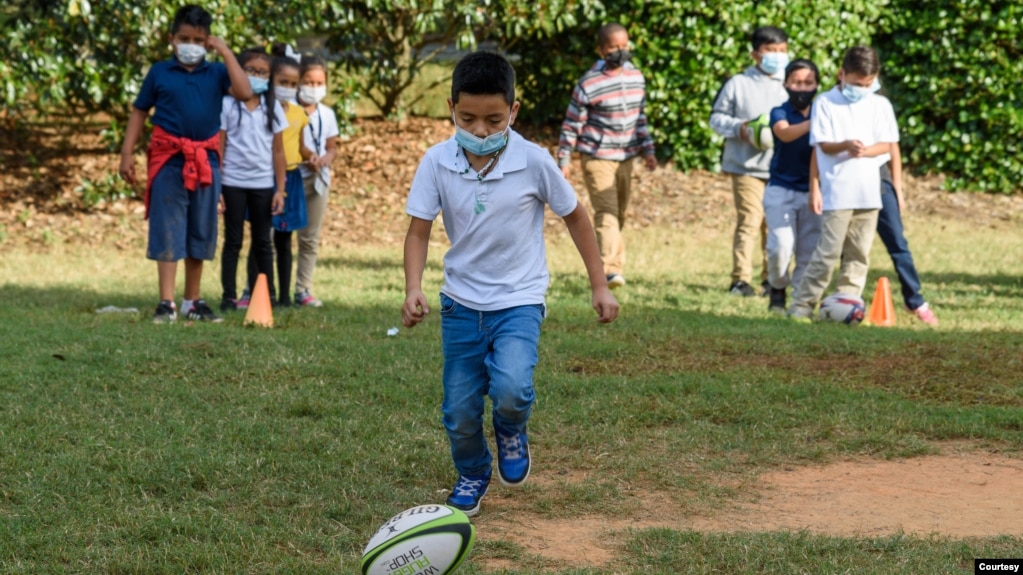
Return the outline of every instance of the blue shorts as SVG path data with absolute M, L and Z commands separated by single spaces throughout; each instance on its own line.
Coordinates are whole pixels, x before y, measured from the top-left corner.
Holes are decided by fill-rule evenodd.
M 179 154 L 167 161 L 152 181 L 150 200 L 149 235 L 146 255 L 148 259 L 169 262 L 187 258 L 202 260 L 212 260 L 216 254 L 218 227 L 218 205 L 221 188 L 221 180 L 218 155 L 210 152 L 209 156 L 213 174 L 213 182 L 211 186 L 200 187 L 193 192 L 185 190 L 182 171 L 185 157 Z

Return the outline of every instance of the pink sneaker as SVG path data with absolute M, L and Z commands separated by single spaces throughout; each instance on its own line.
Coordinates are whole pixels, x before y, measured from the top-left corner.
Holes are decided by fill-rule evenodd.
M 921 321 L 930 326 L 935 327 L 938 325 L 938 321 L 934 313 L 930 308 L 927 302 L 911 312 Z

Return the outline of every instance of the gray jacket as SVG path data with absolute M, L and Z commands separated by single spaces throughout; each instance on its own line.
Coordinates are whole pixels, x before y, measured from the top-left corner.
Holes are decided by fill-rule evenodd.
M 726 139 L 722 160 L 722 171 L 727 173 L 751 176 L 766 180 L 769 176 L 772 150 L 761 151 L 740 139 L 739 130 L 743 122 L 754 119 L 787 101 L 788 97 L 781 79 L 767 75 L 754 66 L 750 66 L 745 71 L 730 78 L 721 89 L 714 103 L 710 120 L 711 128 Z

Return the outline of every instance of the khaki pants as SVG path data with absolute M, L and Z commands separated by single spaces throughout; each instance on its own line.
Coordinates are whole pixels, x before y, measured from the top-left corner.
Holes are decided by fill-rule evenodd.
M 303 179 L 306 201 L 308 225 L 297 232 L 298 242 L 298 258 L 296 288 L 296 293 L 310 291 L 312 287 L 313 275 L 318 253 L 318 247 L 322 223 L 325 214 L 329 196 L 329 190 L 322 195 L 316 192 L 314 185 L 317 175 L 313 174 Z
M 594 212 L 594 226 L 599 249 L 602 258 L 605 274 L 623 274 L 625 259 L 625 244 L 622 232 L 631 191 L 631 179 L 633 159 L 623 161 L 599 160 L 583 154 L 582 161 L 584 178 Z
M 766 249 L 766 240 L 767 230 L 764 217 L 763 200 L 766 181 L 751 176 L 732 174 L 734 204 L 736 209 L 737 219 L 733 240 L 733 266 L 731 278 L 733 282 L 742 281 L 752 285 L 753 261 L 759 239 L 762 265 L 761 282 L 767 280 L 768 276 Z
M 790 311 L 792 315 L 807 316 L 811 315 L 831 281 L 833 267 L 842 259 L 836 292 L 860 296 L 866 283 L 869 261 L 869 254 L 875 234 L 879 209 L 864 210 L 844 210 L 828 211 L 823 214 L 818 245 L 794 294 Z

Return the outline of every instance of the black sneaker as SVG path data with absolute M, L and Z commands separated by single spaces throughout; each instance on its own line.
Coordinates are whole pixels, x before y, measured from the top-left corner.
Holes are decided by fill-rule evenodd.
M 238 308 L 238 300 L 231 298 L 223 298 L 220 305 L 220 309 L 222 312 L 231 311 L 236 311 Z
M 175 305 L 172 301 L 162 300 L 158 305 L 154 314 L 153 319 L 153 324 L 162 324 L 176 321 L 177 317 Z
M 744 281 L 740 280 L 733 282 L 729 288 L 729 293 L 732 295 L 746 297 L 752 297 L 756 295 L 754 288 Z
M 186 315 L 187 319 L 197 321 L 205 321 L 213 323 L 218 323 L 223 321 L 223 318 L 217 316 L 204 300 L 200 299 L 194 301 L 192 307 Z
M 787 310 L 786 305 L 786 291 L 784 288 L 778 289 L 771 287 L 769 295 L 769 304 L 768 311 L 781 314 L 785 314 Z
M 763 280 L 761 284 L 761 291 L 759 294 L 760 297 L 768 297 L 772 289 L 773 289 L 770 284 L 767 280 Z

